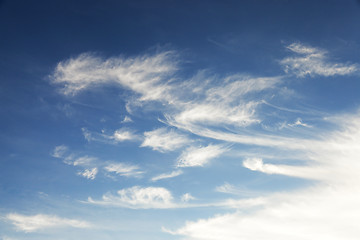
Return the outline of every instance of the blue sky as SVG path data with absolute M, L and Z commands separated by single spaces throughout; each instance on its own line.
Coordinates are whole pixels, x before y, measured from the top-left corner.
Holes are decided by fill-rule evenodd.
M 360 82 L 360 31 L 360 3 L 356 1 L 290 1 L 286 0 L 260 1 L 30 1 L 0 1 L 0 124 L 0 240 L 43 239 L 120 239 L 252 240 L 357 239 L 359 235 L 360 167 Z

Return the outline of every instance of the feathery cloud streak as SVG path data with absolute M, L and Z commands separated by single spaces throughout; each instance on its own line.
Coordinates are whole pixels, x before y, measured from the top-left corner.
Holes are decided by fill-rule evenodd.
M 289 57 L 284 59 L 279 62 L 283 66 L 286 73 L 290 73 L 293 72 L 296 76 L 301 77 L 305 77 L 306 75 L 315 76 L 317 75 L 329 77 L 330 76 L 355 74 L 353 73 L 359 72 L 359 67 L 357 64 L 341 63 L 333 63 L 328 61 L 327 51 L 307 46 L 300 43 L 293 43 L 286 47 L 298 56 L 293 57 Z
M 171 208 L 175 207 L 175 206 L 171 192 L 164 188 L 160 187 L 150 187 L 142 188 L 138 186 L 133 187 L 119 190 L 116 195 L 109 193 L 102 196 L 102 200 L 93 200 L 90 196 L 87 202 L 92 204 L 113 206 L 137 209 L 164 208 Z
M 117 174 L 121 176 L 130 177 L 137 177 L 141 176 L 144 172 L 139 170 L 139 167 L 135 165 L 133 165 L 122 163 L 112 163 L 108 165 L 103 168 L 108 172 L 112 172 Z
M 85 228 L 91 227 L 91 224 L 87 222 L 74 219 L 62 218 L 55 216 L 40 214 L 29 216 L 13 213 L 6 215 L 6 219 L 10 221 L 14 225 L 15 225 L 18 230 L 26 232 L 33 232 L 49 228 L 62 227 Z
M 139 57 L 129 58 L 118 57 L 116 58 L 103 59 L 90 54 L 83 54 L 77 57 L 58 64 L 52 76 L 53 83 L 63 84 L 62 92 L 66 95 L 74 95 L 81 91 L 91 87 L 96 87 L 105 84 L 113 84 L 122 86 L 135 92 L 141 95 L 141 100 L 156 100 L 166 98 L 166 94 L 169 89 L 168 85 L 162 83 L 164 79 L 166 80 L 167 76 L 173 73 L 176 69 L 176 65 L 173 60 L 175 52 L 168 51 L 153 55 L 144 55 Z
M 219 156 L 228 150 L 227 148 L 221 145 L 207 145 L 209 146 L 194 148 L 196 147 L 191 147 L 182 152 L 181 156 L 178 159 L 177 167 L 188 167 L 203 166 L 209 162 L 210 160 Z
M 175 171 L 170 172 L 172 173 L 167 173 L 161 174 L 156 176 L 151 179 L 152 181 L 156 181 L 164 179 L 172 178 L 180 175 L 183 174 L 183 171 L 179 170 Z
M 191 140 L 184 135 L 179 134 L 177 133 L 173 130 L 168 130 L 165 128 L 160 128 L 155 130 L 147 132 L 144 133 L 145 138 L 142 144 L 141 143 L 141 147 L 150 147 L 154 149 L 152 150 L 156 150 L 161 152 L 172 151 L 182 147 L 182 146 L 191 142 Z

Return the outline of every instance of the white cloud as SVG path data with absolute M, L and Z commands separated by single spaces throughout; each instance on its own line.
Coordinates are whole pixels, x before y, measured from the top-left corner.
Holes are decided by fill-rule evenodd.
M 191 147 L 182 152 L 181 156 L 178 159 L 177 167 L 186 167 L 203 166 L 209 162 L 210 160 L 219 156 L 223 153 L 227 151 L 228 149 L 221 145 L 209 145 L 205 147 L 194 148 L 196 147 Z
M 95 168 L 89 169 L 85 169 L 84 171 L 78 172 L 78 175 L 82 176 L 88 179 L 94 180 L 98 172 L 98 170 L 95 166 Z
M 333 63 L 328 61 L 327 55 L 326 51 L 304 45 L 300 43 L 292 43 L 286 48 L 298 55 L 295 57 L 289 57 L 284 59 L 279 62 L 284 68 L 286 73 L 292 72 L 299 77 L 304 77 L 308 75 L 313 76 L 319 75 L 324 76 L 347 75 L 352 74 L 359 71 L 359 66 L 355 64 L 343 63 Z
M 134 121 L 128 116 L 125 116 L 123 120 L 122 119 L 121 123 L 129 123 Z
M 276 88 L 278 84 L 282 82 L 282 77 L 262 77 L 254 78 L 238 74 L 220 77 L 202 70 L 192 78 L 188 80 L 177 81 L 178 76 L 174 52 L 163 52 L 151 56 L 147 55 L 130 58 L 115 58 L 103 59 L 87 54 L 59 63 L 52 77 L 54 82 L 64 84 L 63 90 L 65 94 L 70 95 L 89 88 L 109 84 L 114 84 L 131 90 L 141 96 L 137 98 L 133 96 L 128 101 L 126 108 L 128 112 L 132 112 L 134 106 L 139 107 L 144 106 L 145 101 L 160 101 L 163 105 L 162 111 L 166 118 L 168 124 L 191 132 L 191 128 L 200 126 L 211 127 L 220 127 L 225 128 L 231 126 L 242 127 L 261 122 L 256 113 L 257 106 L 263 103 L 263 94 L 256 98 L 253 93 L 264 92 Z M 160 151 L 170 151 L 176 148 L 177 144 L 175 139 L 184 144 L 185 139 L 176 137 L 171 141 L 166 142 L 156 136 L 160 133 L 155 130 L 146 135 L 142 146 L 148 146 Z M 103 135 L 99 137 L 120 141 L 133 139 L 132 132 L 118 131 L 112 136 Z M 95 135 L 84 130 L 84 136 L 89 140 L 98 139 Z M 170 136 L 171 132 L 166 135 L 163 131 L 164 137 Z
M 358 194 L 345 194 L 341 190 L 327 186 L 309 190 L 285 194 L 280 194 L 269 197 L 260 210 L 257 209 L 248 211 L 248 213 L 242 213 L 242 211 L 217 216 L 192 222 L 187 222 L 184 226 L 173 233 L 174 234 L 186 236 L 186 239 L 193 240 L 216 240 L 225 239 L 232 240 L 243 239 L 256 240 L 260 239 L 293 240 L 302 240 L 323 239 L 335 240 L 340 239 L 356 239 L 359 235 L 359 229 L 357 225 L 359 218 L 357 204 L 360 199 Z
M 238 187 L 233 185 L 226 182 L 224 184 L 216 187 L 215 190 L 215 191 L 223 193 L 231 194 L 236 195 L 250 197 L 248 196 L 260 195 L 260 193 L 258 192 L 252 191 L 243 187 Z
M 308 165 L 294 166 L 266 164 L 259 158 L 246 159 L 243 164 L 249 169 L 267 174 L 281 174 L 298 177 L 317 179 L 311 186 L 286 192 L 270 194 L 262 200 L 256 208 L 251 209 L 238 205 L 239 211 L 189 222 L 175 231 L 167 231 L 172 234 L 181 235 L 190 240 L 215 240 L 226 239 L 230 240 L 245 239 L 252 240 L 265 239 L 288 240 L 301 240 L 324 239 L 334 240 L 341 239 L 357 239 L 360 234 L 360 230 L 357 224 L 360 220 L 360 212 L 358 205 L 360 198 L 360 177 L 358 173 L 360 169 L 359 161 L 360 157 L 360 115 L 355 116 L 345 116 L 332 119 L 339 124 L 341 129 L 325 135 L 319 140 L 313 140 L 313 145 L 309 143 L 303 150 L 308 157 L 302 160 Z
M 176 122 L 186 127 L 187 126 L 197 124 L 203 125 L 201 124 L 211 125 L 215 126 L 223 124 L 232 124 L 238 126 L 246 126 L 260 121 L 254 117 L 255 107 L 260 103 L 251 101 L 238 104 L 233 106 L 228 104 L 226 105 L 222 104 L 219 100 L 218 102 L 212 102 L 198 103 L 196 102 L 188 104 L 179 113 L 172 116 L 166 116 Z
M 111 138 L 118 142 L 120 142 L 128 140 L 132 140 L 137 138 L 136 135 L 133 134 L 133 132 L 125 128 L 121 128 L 121 129 L 116 130 Z
M 257 110 L 259 105 L 265 103 L 266 91 L 275 89 L 281 81 L 281 77 L 269 78 L 247 78 L 236 74 L 228 77 L 206 76 L 206 73 L 199 74 L 189 81 L 171 81 L 176 70 L 175 63 L 167 54 L 161 55 L 143 56 L 131 59 L 120 58 L 102 59 L 89 55 L 82 55 L 75 59 L 60 63 L 53 76 L 55 82 L 65 84 L 64 93 L 70 95 L 97 85 L 112 84 L 127 88 L 139 95 L 139 102 L 126 104 L 127 110 L 131 112 L 131 106 L 143 106 L 144 101 L 158 100 L 163 104 L 160 110 L 166 116 L 167 124 L 200 136 L 229 142 L 259 146 L 260 151 L 264 149 L 294 151 L 295 155 L 300 152 L 304 162 L 298 166 L 264 163 L 261 158 L 248 158 L 243 163 L 244 167 L 267 174 L 280 174 L 288 176 L 317 180 L 311 188 L 271 195 L 263 198 L 231 200 L 206 205 L 237 208 L 246 210 L 191 222 L 187 222 L 185 226 L 171 233 L 183 235 L 188 239 L 204 239 L 208 240 L 227 239 L 275 239 L 279 240 L 316 239 L 357 239 L 360 234 L 358 227 L 360 213 L 357 206 L 360 199 L 359 193 L 360 125 L 359 117 L 338 120 L 344 124 L 344 130 L 325 137 L 314 129 L 314 138 L 302 138 L 250 132 L 243 127 L 262 122 Z M 293 73 L 299 77 L 348 75 L 358 72 L 358 65 L 345 63 L 330 62 L 325 51 L 295 43 L 287 46 L 296 56 L 283 59 L 281 63 L 287 73 Z M 89 198 L 88 203 L 134 208 L 172 208 L 181 206 L 173 202 L 171 193 L 167 189 L 152 187 L 146 188 L 134 187 L 118 191 L 117 195 L 107 194 L 99 202 Z M 178 167 L 203 166 L 213 158 L 220 156 L 227 149 L 219 145 L 210 145 L 200 148 L 187 148 L 178 159 Z M 174 147 L 156 138 L 146 145 L 164 152 Z M 238 193 L 231 184 L 217 187 L 218 192 Z M 300 120 L 288 126 L 309 126 Z M 174 173 L 155 176 L 156 180 L 175 175 Z M 115 140 L 115 135 L 106 136 Z M 124 139 L 123 135 L 120 134 L 119 139 Z M 248 206 L 257 206 L 249 210 Z
M 6 219 L 12 223 L 20 231 L 29 232 L 33 232 L 49 228 L 60 227 L 88 228 L 92 226 L 87 222 L 74 219 L 60 218 L 56 216 L 47 215 L 39 214 L 31 216 L 22 215 L 14 213 L 6 215 Z
M 180 104 L 177 112 L 165 115 L 169 124 L 176 126 L 189 131 L 193 126 L 219 126 L 223 127 L 227 125 L 237 126 L 235 127 L 247 126 L 259 122 L 255 114 L 255 110 L 258 105 L 262 103 L 262 99 L 256 100 L 248 100 L 250 94 L 274 88 L 277 84 L 281 82 L 281 77 L 257 78 L 252 78 L 245 76 L 235 74 L 222 79 L 216 79 L 224 84 L 217 86 L 219 85 L 206 86 L 202 88 L 198 87 L 196 94 L 192 101 L 188 101 Z
M 262 172 L 268 174 L 277 174 L 290 176 L 297 177 L 314 179 L 323 178 L 324 173 L 328 172 L 328 168 L 327 170 L 325 166 L 298 166 L 280 165 L 268 164 L 264 164 L 262 159 L 258 158 L 248 158 L 243 162 L 243 166 L 253 171 L 257 171 Z
M 168 51 L 151 55 L 147 55 L 131 58 L 116 57 L 105 59 L 89 54 L 83 54 L 77 57 L 59 63 L 56 68 L 52 76 L 53 82 L 59 84 L 63 84 L 63 93 L 67 95 L 75 95 L 82 90 L 106 84 L 118 85 L 129 89 L 141 95 L 140 101 L 164 99 L 167 95 L 170 88 L 166 83 L 168 76 L 176 70 L 176 62 L 174 59 L 175 52 Z
M 160 151 L 161 152 L 172 151 L 182 147 L 183 146 L 191 142 L 192 141 L 185 136 L 177 133 L 173 130 L 169 130 L 166 128 L 160 128 L 155 130 L 147 132 L 144 133 L 145 138 L 142 144 L 141 143 L 141 147 L 150 147 L 154 150 Z
M 81 128 L 84 138 L 89 142 L 93 140 L 94 140 L 94 139 L 91 132 L 87 129 L 85 128 Z
M 226 193 L 237 193 L 237 189 L 232 185 L 228 183 L 224 183 L 223 185 L 219 186 L 217 186 L 215 190 L 219 192 Z
M 181 200 L 183 202 L 187 202 L 191 200 L 193 200 L 196 198 L 194 197 L 189 193 L 186 193 L 182 195 Z
M 215 101 L 232 102 L 240 97 L 242 97 L 250 93 L 258 92 L 272 88 L 274 88 L 277 84 L 281 82 L 281 77 L 269 77 L 255 78 L 251 78 L 247 76 L 237 75 L 232 75 L 226 78 L 221 82 L 226 83 L 221 86 L 216 86 L 211 88 L 207 90 L 206 95 L 208 100 Z
M 104 167 L 105 170 L 109 172 L 113 172 L 121 176 L 130 177 L 138 177 L 144 173 L 143 171 L 140 171 L 138 166 L 134 165 L 127 164 L 123 163 L 113 163 Z
M 122 207 L 137 209 L 162 208 L 172 208 L 176 206 L 173 202 L 173 197 L 171 193 L 167 189 L 160 187 L 150 187 L 142 188 L 138 186 L 135 186 L 130 188 L 124 189 L 118 191 L 116 196 L 109 194 L 103 195 L 102 200 L 96 201 L 89 197 L 88 202 L 91 203 L 101 205 L 106 205 Z
M 59 145 L 58 147 L 57 145 L 53 151 L 52 156 L 57 158 L 61 158 L 65 155 L 68 150 L 68 147 L 64 145 Z
M 151 179 L 152 181 L 156 181 L 164 179 L 172 178 L 180 175 L 183 174 L 183 171 L 179 170 L 175 171 L 170 172 L 172 173 L 167 173 L 161 174 L 156 176 Z
M 121 142 L 128 141 L 138 140 L 140 138 L 134 132 L 134 131 L 128 128 L 123 127 L 119 129 L 115 130 L 113 134 L 107 134 L 103 133 L 105 132 L 103 129 L 101 133 L 93 132 L 92 132 L 85 128 L 81 128 L 84 136 L 87 141 L 96 141 L 105 143 L 114 144 Z
M 76 159 L 75 155 L 69 152 L 69 148 L 68 147 L 64 145 L 59 145 L 61 146 L 56 146 L 53 151 L 52 156 L 58 158 L 63 159 L 63 162 L 67 164 L 76 166 L 77 165 L 87 165 L 94 160 L 96 160 L 97 159 L 87 156 L 85 156 L 77 158 Z
M 81 156 L 83 157 L 79 157 L 74 160 L 72 164 L 75 166 L 88 166 L 92 164 L 93 162 L 97 161 L 97 158 L 88 156 Z
M 298 118 L 294 123 L 290 124 L 287 125 L 291 127 L 297 126 L 308 127 L 313 127 L 305 123 L 299 118 Z

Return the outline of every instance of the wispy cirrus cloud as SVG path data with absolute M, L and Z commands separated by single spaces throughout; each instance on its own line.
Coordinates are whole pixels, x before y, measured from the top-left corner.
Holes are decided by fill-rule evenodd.
M 299 43 L 293 43 L 289 45 L 288 44 L 287 48 L 298 56 L 293 57 L 288 57 L 280 61 L 280 64 L 283 66 L 286 73 L 294 73 L 297 77 L 313 76 L 317 76 L 315 75 L 330 77 L 328 76 L 343 75 L 350 75 L 360 71 L 359 65 L 355 64 L 345 63 L 337 63 L 331 62 L 327 56 L 328 52 L 327 51 L 312 47 Z
M 51 215 L 40 214 L 28 216 L 15 213 L 10 213 L 5 216 L 6 220 L 10 221 L 19 231 L 30 232 L 34 232 L 50 228 L 64 227 L 83 228 L 90 228 L 91 224 L 85 221 L 73 219 L 63 218 Z
M 55 147 L 52 154 L 50 155 L 56 158 L 62 159 L 65 164 L 76 166 L 89 166 L 91 165 L 98 160 L 97 158 L 85 155 L 86 156 L 77 156 L 74 154 L 70 152 L 68 147 L 64 145 L 60 145 Z
M 189 193 L 186 193 L 182 195 L 181 200 L 183 202 L 187 202 L 191 200 L 193 200 L 196 198 L 194 197 Z
M 323 173 L 327 172 L 326 166 L 292 166 L 288 165 L 270 164 L 265 164 L 261 158 L 249 158 L 243 161 L 243 166 L 253 171 L 257 171 L 262 172 L 268 174 L 276 174 L 289 176 L 296 177 L 314 179 L 323 178 Z
M 77 57 L 59 63 L 51 77 L 54 83 L 63 85 L 62 92 L 66 95 L 74 95 L 86 89 L 100 86 L 106 84 L 111 84 L 129 89 L 140 95 L 140 100 L 144 101 L 149 100 L 157 100 L 167 98 L 167 93 L 171 87 L 165 83 L 169 76 L 177 69 L 175 57 L 175 52 L 169 51 L 165 51 L 156 54 L 125 58 L 126 57 L 116 57 L 105 59 L 89 53 L 80 55 Z
M 111 173 L 115 173 L 121 176 L 130 177 L 140 177 L 144 172 L 140 170 L 139 166 L 135 165 L 128 164 L 124 163 L 113 163 L 106 165 L 104 168 L 104 170 Z
M 58 145 L 60 146 L 56 146 L 54 149 L 52 154 L 51 154 L 52 156 L 57 158 L 61 158 L 67 153 L 68 149 L 68 147 L 64 145 Z
M 178 170 L 174 171 L 170 172 L 172 173 L 166 173 L 155 176 L 150 180 L 155 181 L 171 178 L 176 177 L 184 173 L 182 172 L 184 171 Z
M 210 160 L 219 156 L 228 150 L 228 148 L 227 148 L 222 145 L 207 145 L 209 146 L 194 148 L 196 147 L 191 147 L 182 152 L 181 156 L 178 159 L 177 166 L 180 167 L 190 167 L 203 166 L 209 162 Z
M 237 195 L 241 196 L 246 197 L 257 195 L 261 195 L 261 193 L 253 191 L 250 190 L 243 187 L 238 187 L 226 182 L 225 183 L 215 188 L 215 191 L 222 193 Z
M 116 144 L 121 142 L 128 141 L 133 141 L 141 139 L 140 137 L 135 134 L 134 130 L 124 127 L 114 131 L 112 134 L 106 134 L 102 132 L 103 133 L 92 132 L 85 128 L 81 128 L 84 136 L 87 141 L 96 141 L 106 143 Z
M 78 175 L 82 176 L 88 179 L 94 180 L 98 172 L 98 170 L 96 167 L 91 169 L 86 169 L 83 171 L 78 172 Z
M 150 147 L 154 150 L 160 151 L 161 152 L 172 151 L 182 147 L 183 146 L 190 143 L 191 141 L 189 138 L 182 134 L 180 134 L 173 130 L 169 130 L 166 128 L 161 128 L 146 132 L 144 134 L 145 138 L 142 144 L 141 143 L 141 147 Z
M 123 120 L 122 119 L 121 123 L 130 123 L 134 121 L 130 118 L 132 117 L 126 116 L 125 116 Z
M 261 122 L 255 115 L 256 107 L 263 102 L 262 99 L 250 98 L 251 94 L 275 88 L 281 81 L 281 77 L 253 78 L 246 76 L 234 74 L 230 76 L 215 80 L 226 84 L 219 85 L 213 84 L 209 87 L 201 88 L 197 90 L 194 100 L 179 105 L 178 111 L 169 114 L 165 114 L 168 123 L 175 126 L 188 131 L 195 126 L 204 126 L 208 127 L 229 126 L 242 127 Z
M 126 58 L 122 57 L 103 59 L 88 54 L 84 54 L 72 59 L 60 62 L 51 77 L 54 83 L 63 84 L 63 94 L 72 95 L 84 90 L 108 84 L 116 84 L 120 87 L 132 90 L 135 95 L 140 95 L 138 99 L 142 102 L 149 101 L 161 101 L 164 105 L 163 113 L 166 117 L 169 124 L 175 122 L 177 126 L 181 125 L 187 131 L 192 125 L 221 126 L 229 125 L 238 126 L 245 126 L 260 122 L 255 113 L 256 107 L 261 104 L 263 99 L 255 99 L 248 97 L 252 94 L 273 89 L 282 82 L 281 77 L 261 77 L 255 78 L 239 74 L 235 74 L 223 77 L 201 71 L 192 78 L 179 81 L 174 81 L 179 70 L 177 66 L 178 60 L 174 57 L 176 52 L 162 52 L 152 55 L 144 55 L 133 58 Z M 87 131 L 86 138 L 91 139 Z
M 133 187 L 119 190 L 116 195 L 110 194 L 110 193 L 103 195 L 101 200 L 93 200 L 90 196 L 86 202 L 99 205 L 113 206 L 129 208 L 137 209 L 164 208 L 172 208 L 176 205 L 173 201 L 173 197 L 170 191 L 164 188 L 160 187 L 147 187 L 143 188 L 138 186 Z

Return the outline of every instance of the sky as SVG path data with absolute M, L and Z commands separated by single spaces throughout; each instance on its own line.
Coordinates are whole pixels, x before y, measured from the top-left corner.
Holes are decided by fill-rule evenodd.
M 46 1 L 1 0 L 0 8 L 0 240 L 75 240 L 116 239 L 139 240 L 311 240 L 316 239 L 339 240 L 356 240 L 360 235 L 360 174 L 360 2 L 353 0 L 275 0 L 213 1 L 143 0 L 121 1 L 108 0 Z

